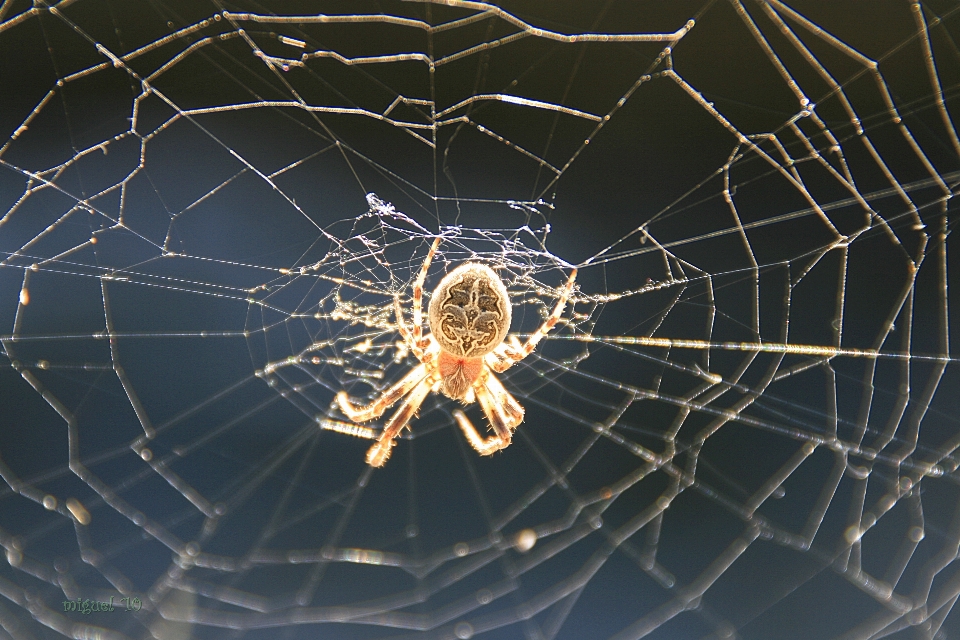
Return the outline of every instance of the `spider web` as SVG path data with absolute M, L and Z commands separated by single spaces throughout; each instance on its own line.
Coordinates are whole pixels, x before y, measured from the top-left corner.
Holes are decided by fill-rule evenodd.
M 0 545 L 0 638 L 941 638 L 956 637 L 960 516 L 956 474 L 960 408 L 948 282 L 959 274 L 949 253 L 960 161 L 956 116 L 960 71 L 960 13 L 954 3 L 678 2 L 529 3 L 419 2 L 228 3 L 5 0 L 0 6 L 3 140 L 0 150 L 0 414 Z M 527 412 L 510 448 L 481 459 L 469 448 L 450 415 L 459 404 L 430 395 L 381 470 L 362 461 L 383 420 L 354 426 L 336 409 L 335 393 L 370 402 L 415 365 L 397 333 L 393 299 L 409 311 L 411 286 L 435 237 L 443 237 L 424 289 L 467 258 L 492 265 L 504 279 L 514 302 L 513 332 L 522 339 L 540 326 L 572 267 L 580 271 L 564 317 L 533 354 L 500 377 Z M 116 611 L 70 612 L 64 601 L 110 601 Z M 486 424 L 475 404 L 464 408 L 478 426 Z

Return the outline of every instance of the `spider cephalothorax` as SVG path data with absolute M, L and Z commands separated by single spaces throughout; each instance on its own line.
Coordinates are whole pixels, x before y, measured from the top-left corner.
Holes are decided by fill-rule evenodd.
M 428 309 L 429 336 L 422 336 L 422 306 L 423 284 L 431 261 L 440 242 L 438 237 L 431 247 L 413 287 L 413 328 L 409 330 L 404 319 L 398 296 L 393 300 L 399 331 L 410 350 L 422 362 L 369 406 L 356 408 L 343 390 L 336 396 L 341 409 L 353 422 L 362 422 L 381 416 L 385 410 L 405 396 L 404 402 L 384 426 L 381 436 L 367 453 L 367 463 L 376 467 L 382 466 L 388 458 L 397 436 L 431 391 L 440 391 L 449 397 L 467 404 L 477 399 L 495 434 L 483 439 L 462 410 L 454 411 L 453 416 L 470 443 L 482 456 L 510 446 L 513 430 L 523 421 L 524 409 L 492 373 L 504 371 L 533 352 L 539 341 L 559 320 L 578 273 L 573 269 L 551 315 L 522 345 L 515 335 L 506 342 L 512 315 L 509 294 L 501 279 L 490 267 L 479 263 L 464 263 L 445 276 L 434 291 Z

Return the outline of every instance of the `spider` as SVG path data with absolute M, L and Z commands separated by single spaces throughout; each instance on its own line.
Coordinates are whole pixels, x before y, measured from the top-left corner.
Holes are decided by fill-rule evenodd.
M 441 240 L 437 238 L 431 246 L 413 286 L 412 330 L 406 326 L 398 295 L 393 298 L 399 333 L 410 350 L 421 363 L 369 405 L 356 408 L 344 390 L 338 393 L 337 400 L 342 412 L 355 423 L 365 422 L 378 417 L 403 397 L 403 402 L 386 423 L 377 442 L 370 447 L 365 461 L 374 468 L 386 464 L 399 432 L 408 424 L 429 393 L 439 391 L 450 398 L 467 404 L 478 401 L 495 433 L 484 439 L 461 410 L 454 411 L 453 416 L 469 442 L 480 455 L 489 455 L 510 445 L 513 432 L 523 419 L 524 409 L 493 373 L 503 372 L 532 353 L 541 339 L 552 329 L 560 317 L 573 287 L 577 270 L 572 270 L 553 311 L 540 327 L 522 345 L 515 335 L 506 342 L 511 322 L 511 302 L 505 285 L 491 268 L 483 264 L 470 262 L 460 265 L 445 276 L 433 292 L 428 307 L 429 335 L 422 336 L 422 306 L 423 286 L 429 266 Z

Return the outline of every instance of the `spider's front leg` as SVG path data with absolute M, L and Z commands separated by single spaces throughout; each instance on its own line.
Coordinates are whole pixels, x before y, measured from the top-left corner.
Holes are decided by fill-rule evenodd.
M 399 294 L 394 296 L 394 308 L 399 332 L 413 354 L 422 362 L 426 362 L 430 357 L 425 353 L 429 346 L 429 339 L 423 337 L 422 330 L 422 308 L 423 286 L 430 264 L 440 243 L 439 237 L 433 243 L 425 259 L 417 278 L 414 283 L 412 292 L 413 304 L 413 324 L 412 329 L 408 328 L 403 316 Z
M 577 274 L 577 269 L 573 269 L 570 274 L 554 309 L 544 322 L 534 333 L 530 335 L 526 343 L 521 344 L 515 336 L 510 336 L 509 343 L 503 343 L 493 352 L 487 355 L 485 360 L 488 366 L 494 371 L 501 373 L 516 363 L 530 355 L 544 336 L 551 331 L 561 316 L 567 301 L 572 291 Z
M 431 262 L 441 241 L 440 236 L 434 240 L 425 259 L 420 272 L 413 286 L 413 341 L 418 347 L 422 349 L 426 348 L 427 344 L 422 335 L 422 322 L 423 324 L 422 310 L 423 285 Z
M 424 347 L 428 342 L 421 339 L 415 339 L 406 325 L 399 299 L 399 295 L 394 297 L 394 309 L 397 321 L 398 330 L 405 343 L 413 354 L 422 362 L 429 360 L 425 354 Z

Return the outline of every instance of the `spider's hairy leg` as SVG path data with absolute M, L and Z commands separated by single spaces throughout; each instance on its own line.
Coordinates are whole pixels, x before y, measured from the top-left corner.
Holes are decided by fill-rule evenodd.
M 422 362 L 426 360 L 423 349 L 420 343 L 425 341 L 415 339 L 411 334 L 405 323 L 402 310 L 399 299 L 399 295 L 394 296 L 394 309 L 397 321 L 398 330 L 405 343 L 410 349 L 413 354 Z
M 435 375 L 430 375 L 421 380 L 410 392 L 403 403 L 386 423 L 378 441 L 369 448 L 366 457 L 366 463 L 374 467 L 382 467 L 389 457 L 396 438 L 399 433 L 409 422 L 438 381 Z
M 337 395 L 337 401 L 342 412 L 352 421 L 358 423 L 367 421 L 382 415 L 386 409 L 394 404 L 425 378 L 428 374 L 426 365 L 420 364 L 412 370 L 403 378 L 387 390 L 375 401 L 364 407 L 354 407 L 345 391 L 340 391 Z
M 490 455 L 509 446 L 512 440 L 512 432 L 523 419 L 523 409 L 490 373 L 477 380 L 473 387 L 479 404 L 494 430 L 494 434 L 486 439 L 482 438 L 466 415 L 460 410 L 454 411 L 453 415 L 468 441 L 480 455 Z M 493 387 L 496 391 L 490 389 L 489 380 L 496 381 Z M 499 390 L 504 395 L 499 395 Z
M 469 419 L 460 409 L 453 411 L 453 416 L 470 444 L 480 455 L 491 455 L 504 447 L 499 437 L 495 435 L 485 439 L 479 434 Z
M 420 272 L 413 286 L 413 340 L 421 349 L 425 346 L 422 339 L 422 308 L 423 286 L 429 267 L 434 256 L 441 241 L 441 237 L 437 237 L 434 241 L 425 259 Z
M 497 349 L 486 357 L 487 364 L 495 372 L 501 373 L 517 362 L 527 357 L 533 352 L 540 341 L 555 326 L 562 314 L 568 299 L 572 291 L 578 270 L 574 268 L 571 272 L 554 309 L 550 315 L 536 331 L 530 335 L 526 343 L 521 345 L 515 336 L 510 335 L 509 344 L 505 343 L 499 345 Z
M 502 409 L 503 413 L 507 419 L 507 425 L 511 432 L 517 428 L 522 422 L 524 417 L 525 411 L 523 407 L 506 389 L 497 377 L 491 373 L 486 376 L 486 387 L 492 397 L 494 404 Z
M 510 334 L 506 341 L 497 346 L 495 350 L 485 356 L 484 360 L 488 367 L 494 372 L 501 373 L 505 371 L 522 358 L 520 354 L 523 348 L 516 335 Z
M 575 267 L 570 274 L 559 299 L 552 313 L 536 332 L 530 336 L 520 352 L 520 359 L 527 357 L 536 347 L 539 342 L 555 325 L 562 314 L 569 296 L 572 291 L 577 274 L 577 270 Z

